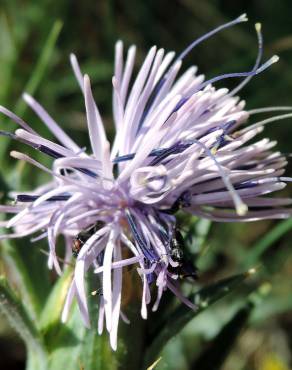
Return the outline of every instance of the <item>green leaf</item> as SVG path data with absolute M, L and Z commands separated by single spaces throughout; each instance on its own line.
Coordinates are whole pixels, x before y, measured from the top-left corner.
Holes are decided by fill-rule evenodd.
M 60 323 L 62 310 L 64 305 L 67 293 L 72 279 L 73 270 L 69 265 L 63 274 L 58 280 L 55 284 L 45 304 L 41 314 L 40 319 L 39 326 L 42 331 L 45 332 L 49 331 L 55 325 Z
M 268 248 L 272 246 L 272 245 L 289 231 L 292 227 L 292 218 L 287 220 L 283 221 L 278 224 L 269 232 L 257 243 L 252 247 L 250 251 L 247 255 L 244 262 L 244 268 L 248 268 L 258 263 L 261 257 Z
M 72 304 L 70 316 L 67 323 L 63 324 L 60 317 L 68 287 L 72 277 L 72 269 L 68 269 L 56 284 L 49 298 L 45 309 L 42 316 L 42 325 L 44 333 L 46 345 L 50 354 L 49 369 L 79 369 L 93 370 L 97 369 L 110 370 L 118 370 L 116 353 L 110 348 L 108 334 L 100 336 L 97 331 L 97 320 L 98 314 L 97 297 L 89 296 L 89 308 L 91 315 L 91 329 L 87 329 L 84 325 L 76 302 Z
M 197 310 L 195 312 L 185 305 L 181 305 L 172 312 L 156 331 L 153 336 L 153 339 L 147 350 L 145 358 L 145 367 L 154 362 L 162 349 L 170 339 L 181 331 L 186 324 L 200 313 L 209 307 L 209 306 L 225 296 L 237 287 L 249 276 L 255 272 L 253 269 L 245 273 L 236 275 L 219 281 L 204 288 L 197 292 L 190 295 L 188 299 L 197 306 Z
M 48 368 L 53 370 L 56 369 L 82 369 L 80 361 L 83 349 L 82 345 L 84 341 L 87 331 L 82 321 L 77 305 L 73 303 L 71 310 L 71 314 L 67 323 L 63 324 L 60 320 L 53 325 L 47 328 L 47 330 L 44 334 L 46 345 L 50 354 L 49 359 L 49 364 Z M 54 311 L 50 313 L 54 316 Z M 59 310 L 59 307 L 55 308 Z
M 27 254 L 31 253 L 31 262 L 20 252 L 27 246 L 23 245 L 16 245 L 11 241 L 5 240 L 1 242 L 1 257 L 8 277 L 14 281 L 25 304 L 31 318 L 36 320 L 40 314 L 43 302 L 42 299 L 44 293 L 46 293 L 47 283 L 38 268 L 43 266 L 39 264 L 33 267 L 35 259 L 34 259 L 37 255 L 26 248 Z M 46 274 L 47 270 L 43 273 Z
M 105 333 L 101 336 L 98 335 L 96 327 L 92 329 L 87 331 L 84 340 L 83 344 L 80 358 L 80 362 L 85 370 L 91 370 L 99 369 L 110 370 L 115 370 L 119 369 L 118 362 L 116 357 L 116 353 L 110 348 L 108 334 Z
M 39 359 L 38 363 L 42 365 L 42 369 L 46 369 L 46 361 L 47 363 L 46 355 L 41 336 L 33 322 L 29 316 L 24 305 L 22 303 L 16 296 L 13 291 L 9 286 L 6 279 L 2 276 L 0 279 L 0 309 L 7 318 L 11 325 L 18 333 L 25 343 L 27 347 L 29 352 L 34 352 L 35 358 Z
M 212 224 L 210 220 L 201 218 L 203 219 L 201 219 L 198 220 L 195 226 L 196 243 L 197 245 L 198 250 L 200 251 L 202 247 L 205 242 L 209 232 L 211 225 Z
M 190 367 L 194 369 L 207 370 L 220 369 L 222 365 L 226 359 L 232 349 L 237 338 L 240 334 L 242 330 L 246 325 L 253 309 L 254 303 L 248 302 L 241 308 L 238 311 L 232 318 L 223 328 L 209 346 Z
M 237 310 L 236 314 L 225 324 L 217 335 L 208 346 L 194 362 L 191 366 L 191 368 L 203 370 L 207 370 L 220 369 L 234 346 L 236 340 L 247 324 L 256 307 L 259 306 L 261 310 L 266 304 L 266 299 L 271 291 L 271 286 L 265 282 L 251 292 L 243 306 Z

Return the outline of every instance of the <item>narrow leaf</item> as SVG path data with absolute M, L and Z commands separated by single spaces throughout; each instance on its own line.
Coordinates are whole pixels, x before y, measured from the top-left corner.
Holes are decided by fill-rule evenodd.
M 232 318 L 223 328 L 209 346 L 199 357 L 191 366 L 192 369 L 209 370 L 220 369 L 233 347 L 235 341 L 243 329 L 246 325 L 251 313 L 254 306 L 250 301 L 241 308 L 238 311 Z
M 52 55 L 54 49 L 59 35 L 62 28 L 62 22 L 59 20 L 55 21 L 46 41 L 45 42 L 44 47 L 37 62 L 34 70 L 24 89 L 24 91 L 32 95 L 34 94 L 44 76 L 51 59 Z M 26 105 L 23 100 L 19 100 L 16 105 L 15 110 L 16 114 L 22 116 L 26 108 Z
M 11 89 L 11 78 L 14 64 L 17 56 L 17 52 L 14 39 L 13 38 L 12 32 L 9 26 L 9 21 L 7 16 L 4 11 L 0 11 L 0 43 L 1 47 L 0 52 L 0 63 L 1 67 L 0 72 L 0 100 L 2 105 Z
M 92 328 L 88 330 L 83 324 L 76 301 L 72 305 L 68 321 L 64 324 L 58 319 L 58 315 L 53 312 L 49 313 L 51 309 L 54 310 L 53 303 L 54 301 L 63 308 L 63 303 L 58 300 L 58 293 L 62 297 L 65 291 L 65 286 L 67 285 L 67 281 L 71 274 L 70 272 L 66 272 L 68 276 L 67 279 L 60 278 L 63 282 L 58 282 L 44 312 L 44 316 L 52 314 L 55 320 L 52 320 L 43 318 L 43 323 L 47 323 L 45 335 L 46 342 L 50 356 L 49 369 L 81 369 L 92 370 L 96 369 L 111 370 L 117 370 L 117 364 L 116 353 L 112 351 L 109 345 L 109 340 L 106 334 L 99 336 L 97 330 L 97 318 L 98 314 L 97 305 L 97 297 L 89 296 Z M 58 311 L 59 307 L 54 308 Z M 89 291 L 92 289 L 89 286 Z
M 153 337 L 152 341 L 148 348 L 145 359 L 145 368 L 155 360 L 162 349 L 168 341 L 170 339 L 181 331 L 186 324 L 209 306 L 225 296 L 237 287 L 249 276 L 255 272 L 253 269 L 245 273 L 237 275 L 224 279 L 204 288 L 188 297 L 189 300 L 197 306 L 197 310 L 195 312 L 185 305 L 181 305 L 172 312 L 162 325 L 157 330 Z
M 45 290 L 46 283 L 43 280 L 43 288 L 41 292 L 38 288 L 38 284 L 39 280 L 36 281 L 34 280 L 40 278 L 40 274 L 35 273 L 29 266 L 28 262 L 21 253 L 21 248 L 26 246 L 15 245 L 12 241 L 5 240 L 1 242 L 1 258 L 4 264 L 5 270 L 8 276 L 11 277 L 16 284 L 22 297 L 22 301 L 25 303 L 27 311 L 32 319 L 37 319 L 38 316 L 41 310 L 42 302 L 42 294 Z
M 51 327 L 52 328 L 56 323 L 58 326 L 61 320 L 61 315 L 65 301 L 69 286 L 71 282 L 73 270 L 69 265 L 68 267 L 61 277 L 58 280 L 55 284 L 51 292 L 43 309 L 41 314 L 39 328 L 44 332 L 48 331 Z
M 292 227 L 292 219 L 288 219 L 279 223 L 269 232 L 257 243 L 252 247 L 250 251 L 247 255 L 244 262 L 244 268 L 248 268 L 258 263 L 261 257 L 268 248 L 272 246 L 272 245 L 289 231 Z

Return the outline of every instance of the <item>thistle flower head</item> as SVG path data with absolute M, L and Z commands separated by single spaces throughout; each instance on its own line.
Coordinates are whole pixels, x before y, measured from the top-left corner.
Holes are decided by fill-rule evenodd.
M 83 94 L 91 149 L 87 151 L 72 140 L 37 101 L 25 93 L 23 98 L 57 139 L 55 143 L 41 136 L 19 117 L 1 106 L 0 111 L 18 123 L 21 127 L 12 134 L 1 132 L 53 158 L 51 167 L 46 167 L 26 154 L 13 151 L 10 156 L 27 162 L 51 175 L 51 181 L 29 193 L 16 195 L 16 204 L 2 206 L 2 212 L 16 214 L 3 224 L 13 231 L 1 238 L 18 238 L 35 234 L 34 241 L 47 237 L 49 246 L 49 266 L 61 274 L 62 270 L 57 257 L 56 248 L 58 236 L 63 235 L 66 241 L 66 261 L 71 260 L 72 252 L 76 259 L 74 274 L 65 305 L 62 319 L 66 321 L 73 298 L 76 297 L 85 325 L 90 325 L 84 274 L 92 267 L 102 288 L 99 309 L 98 332 L 102 333 L 104 322 L 109 333 L 112 347 L 116 348 L 119 317 L 126 319 L 121 311 L 122 271 L 125 266 L 135 265 L 141 280 L 141 316 L 147 319 L 147 307 L 152 301 L 152 311 L 157 309 L 164 290 L 169 289 L 192 308 L 196 308 L 180 293 L 179 282 L 181 276 L 195 276 L 195 268 L 184 257 L 182 237 L 176 227 L 175 213 L 180 210 L 216 221 L 250 221 L 271 218 L 285 218 L 291 214 L 291 209 L 284 207 L 292 203 L 290 199 L 270 198 L 265 195 L 283 188 L 290 179 L 283 176 L 286 160 L 284 156 L 272 150 L 276 143 L 266 139 L 251 142 L 264 128 L 265 124 L 278 118 L 286 118 L 289 114 L 254 123 L 253 115 L 263 110 L 246 111 L 244 102 L 235 95 L 253 77 L 277 61 L 276 55 L 262 64 L 262 38 L 260 24 L 256 25 L 258 40 L 258 55 L 252 69 L 248 72 L 226 74 L 207 80 L 193 66 L 179 76 L 183 59 L 198 44 L 222 29 L 246 20 L 244 15 L 198 39 L 176 58 L 174 53 L 151 47 L 132 84 L 136 48 L 131 46 L 124 61 L 123 43 L 118 40 L 116 47 L 114 76 L 112 80 L 113 90 L 113 113 L 116 135 L 112 144 L 108 141 L 99 111 L 93 98 L 89 77 L 82 73 L 75 56 L 71 54 L 71 64 Z M 217 89 L 212 84 L 228 78 L 244 78 L 233 90 Z M 151 297 L 150 288 L 156 286 L 156 298 Z M 250 126 L 245 125 L 249 118 L 253 122 Z

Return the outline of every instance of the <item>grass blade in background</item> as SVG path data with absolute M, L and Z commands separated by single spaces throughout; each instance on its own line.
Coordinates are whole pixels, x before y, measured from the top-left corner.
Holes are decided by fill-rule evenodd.
M 55 21 L 46 41 L 43 49 L 37 62 L 34 70 L 32 73 L 31 77 L 24 88 L 24 91 L 32 95 L 35 93 L 43 78 L 46 72 L 51 60 L 52 54 L 54 49 L 60 33 L 63 25 L 61 20 Z M 21 98 L 17 103 L 15 109 L 16 114 L 22 116 L 27 106 Z
M 288 219 L 283 221 L 278 224 L 270 231 L 258 242 L 251 248 L 249 253 L 247 254 L 245 259 L 243 263 L 244 268 L 248 268 L 257 264 L 264 253 L 271 246 L 288 232 L 292 227 L 292 219 Z
M 204 288 L 188 297 L 190 301 L 197 305 L 197 309 L 195 312 L 185 305 L 181 305 L 173 312 L 169 316 L 153 336 L 153 340 L 149 346 L 146 353 L 144 367 L 146 368 L 157 359 L 160 352 L 170 339 L 180 332 L 188 322 L 211 305 L 228 294 L 241 284 L 246 278 L 255 272 L 253 269 L 245 273 L 233 276 L 219 281 Z
M 9 26 L 9 22 L 6 14 L 0 10 L 0 47 L 1 45 L 0 54 L 0 67 L 1 65 L 0 74 L 0 101 L 2 105 L 5 102 L 8 94 L 11 88 L 11 78 L 15 61 L 17 58 L 17 52 L 14 40 Z
M 247 323 L 251 313 L 254 306 L 250 301 L 241 308 L 223 328 L 209 346 L 191 366 L 191 369 L 208 370 L 219 370 L 223 364 L 233 347 L 236 340 Z
M 58 19 L 54 24 L 50 32 L 42 50 L 39 58 L 36 64 L 34 71 L 32 71 L 31 77 L 23 90 L 32 95 L 35 93 L 43 78 L 45 74 L 50 63 L 51 57 L 57 41 L 59 35 L 62 28 L 62 22 Z M 25 113 L 26 105 L 22 99 L 19 99 L 14 110 L 17 115 L 21 116 Z M 0 149 L 0 158 L 3 158 L 7 151 L 11 142 L 10 140 L 6 139 L 2 139 Z M 9 129 L 11 130 L 15 129 L 16 125 L 14 123 L 10 123 Z
M 246 327 L 251 316 L 254 312 L 254 308 L 259 307 L 261 308 L 264 300 L 270 293 L 271 287 L 266 284 L 261 284 L 255 291 L 251 292 L 243 306 L 237 310 L 237 311 L 229 321 L 225 324 L 217 335 L 207 347 L 193 363 L 191 366 L 192 369 L 208 370 L 221 369 L 229 354 L 234 348 L 234 344 L 244 328 Z M 266 299 L 264 303 L 266 303 Z

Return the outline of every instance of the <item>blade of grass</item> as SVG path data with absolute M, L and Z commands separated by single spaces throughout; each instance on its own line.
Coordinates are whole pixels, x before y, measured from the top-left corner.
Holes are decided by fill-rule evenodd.
M 270 247 L 290 230 L 292 229 L 292 219 L 288 219 L 279 223 L 258 242 L 252 247 L 250 251 L 247 255 L 243 264 L 243 268 L 248 268 L 258 263 L 261 257 L 268 248 Z
M 36 65 L 33 72 L 24 89 L 28 93 L 32 95 L 35 93 L 41 82 L 45 74 L 47 69 L 54 49 L 59 35 L 62 28 L 62 22 L 58 19 L 54 24 L 48 36 Z M 22 117 L 26 109 L 26 105 L 22 99 L 19 99 L 15 107 L 14 112 L 18 115 Z M 5 154 L 8 151 L 11 140 L 1 140 L 0 153 L 0 158 L 3 158 Z M 13 123 L 11 123 L 10 128 L 12 131 L 17 126 Z
M 0 62 L 1 66 L 0 73 L 0 98 L 1 104 L 4 104 L 11 86 L 11 80 L 14 63 L 17 58 L 17 51 L 11 30 L 9 26 L 9 22 L 7 18 L 8 18 L 4 11 L 0 11 L 0 47 L 1 45 L 0 54 Z
M 231 319 L 222 329 L 210 345 L 199 357 L 191 366 L 192 369 L 209 370 L 220 369 L 223 364 L 227 358 L 233 347 L 236 340 L 240 334 L 242 330 L 246 325 L 250 316 L 254 306 L 250 301 L 238 310 L 238 311 Z
M 44 76 L 50 62 L 52 55 L 54 49 L 59 35 L 61 31 L 63 25 L 61 20 L 55 21 L 46 41 L 43 49 L 37 62 L 34 70 L 24 89 L 24 91 L 32 95 L 35 93 L 40 83 Z M 15 107 L 15 111 L 17 115 L 23 115 L 27 106 L 22 99 L 19 99 Z
M 261 307 L 266 305 L 266 297 L 271 293 L 271 287 L 265 283 L 261 285 L 248 296 L 244 304 L 226 324 L 225 324 L 217 335 L 207 347 L 193 363 L 190 368 L 194 369 L 207 370 L 220 369 L 223 364 L 232 350 L 235 342 L 243 330 L 247 325 L 250 318 L 257 306 Z
M 181 305 L 172 312 L 162 325 L 157 330 L 153 337 L 153 339 L 148 348 L 146 353 L 144 367 L 147 368 L 158 356 L 160 352 L 169 340 L 180 332 L 187 323 L 211 305 L 228 294 L 241 284 L 246 278 L 256 271 L 252 268 L 250 271 L 224 279 L 212 284 L 189 296 L 188 299 L 197 306 L 197 310 L 195 312 L 185 305 Z

